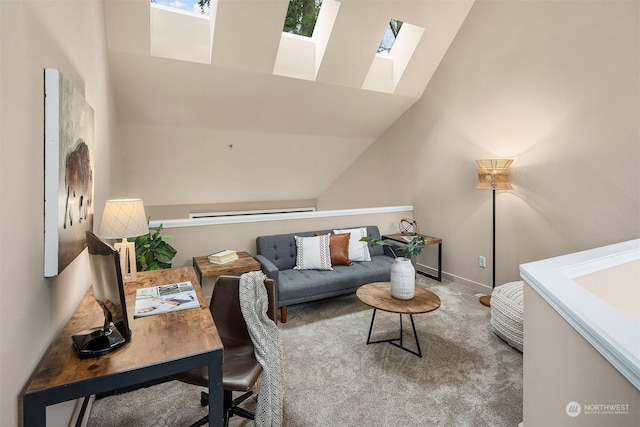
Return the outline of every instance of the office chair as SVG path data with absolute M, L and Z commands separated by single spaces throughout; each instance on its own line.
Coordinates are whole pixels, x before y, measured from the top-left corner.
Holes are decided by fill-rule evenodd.
M 255 418 L 254 414 L 239 406 L 243 402 L 253 394 L 256 383 L 262 372 L 262 367 L 255 358 L 254 347 L 241 311 L 239 297 L 239 287 L 240 277 L 234 276 L 220 276 L 215 283 L 210 305 L 210 309 L 224 348 L 223 353 L 223 384 L 224 406 L 224 425 L 227 426 L 231 416 L 236 415 L 252 420 Z M 208 369 L 203 367 L 172 376 L 173 379 L 200 386 L 208 387 Z M 267 290 L 268 302 L 267 316 L 277 324 L 277 293 L 275 281 L 267 278 L 264 283 Z M 208 396 L 207 392 L 201 392 L 201 403 L 204 407 L 208 402 Z M 195 423 L 191 427 L 201 426 L 207 423 L 207 416 Z M 232 396 L 234 391 L 246 392 L 234 400 Z

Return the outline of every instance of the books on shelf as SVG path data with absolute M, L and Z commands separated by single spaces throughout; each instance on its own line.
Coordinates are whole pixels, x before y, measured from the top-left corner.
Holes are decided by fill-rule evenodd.
M 236 260 L 239 258 L 236 251 L 228 250 L 224 250 L 219 252 L 214 253 L 208 256 L 209 262 L 217 264 L 222 264 Z
M 134 313 L 134 318 L 136 318 L 199 307 L 200 305 L 195 291 L 190 281 L 183 282 L 138 289 L 136 292 L 136 299 Z

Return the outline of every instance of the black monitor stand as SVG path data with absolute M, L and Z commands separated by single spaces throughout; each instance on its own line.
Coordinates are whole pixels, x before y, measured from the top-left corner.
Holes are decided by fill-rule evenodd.
M 125 344 L 125 340 L 115 325 L 109 322 L 104 327 L 86 331 L 82 333 L 72 336 L 73 344 L 78 355 L 81 359 L 100 356 L 108 353 L 116 349 Z

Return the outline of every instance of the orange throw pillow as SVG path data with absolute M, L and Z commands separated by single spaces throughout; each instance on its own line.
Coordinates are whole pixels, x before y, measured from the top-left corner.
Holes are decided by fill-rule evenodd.
M 354 263 L 349 259 L 349 252 L 348 254 L 349 245 L 350 233 L 339 234 L 335 234 L 331 233 L 330 236 L 330 256 L 332 265 L 345 265 L 349 266 Z M 316 236 L 322 234 L 316 233 Z

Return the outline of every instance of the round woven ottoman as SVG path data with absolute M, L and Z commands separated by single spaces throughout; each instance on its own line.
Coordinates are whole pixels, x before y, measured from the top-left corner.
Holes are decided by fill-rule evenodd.
M 491 324 L 494 332 L 510 345 L 522 352 L 523 350 L 523 281 L 517 281 L 515 282 L 510 282 L 495 288 L 491 296 Z

